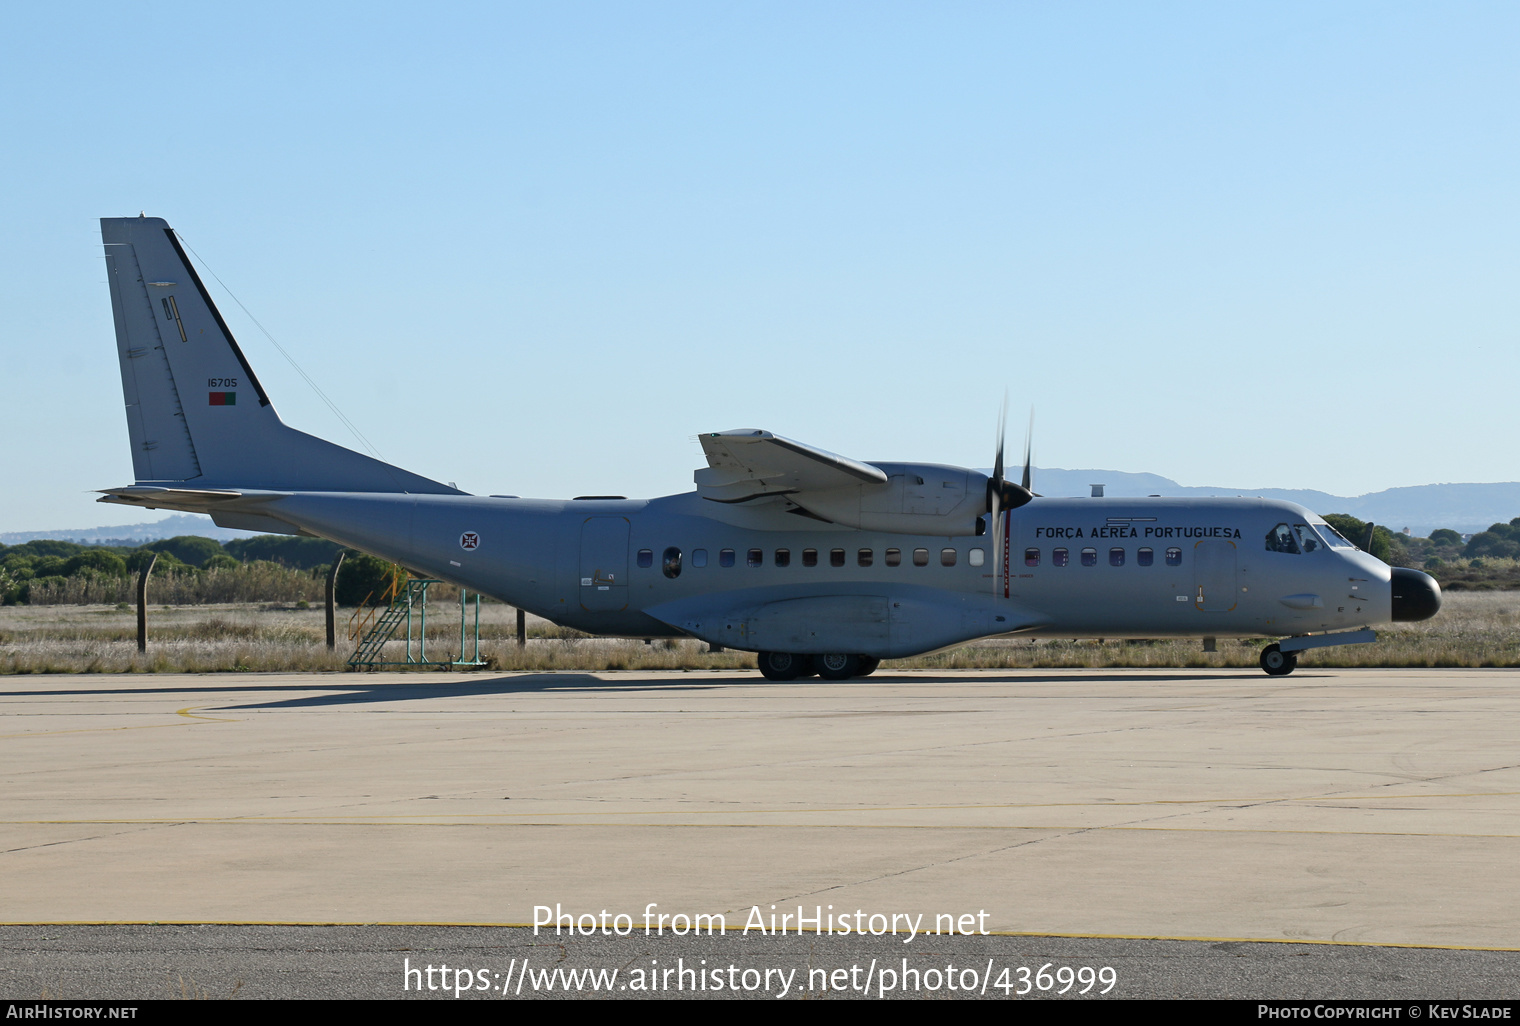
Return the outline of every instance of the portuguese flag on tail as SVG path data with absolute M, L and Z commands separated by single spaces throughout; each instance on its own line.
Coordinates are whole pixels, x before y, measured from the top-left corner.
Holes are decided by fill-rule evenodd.
M 214 391 L 209 393 L 209 405 L 214 406 L 231 406 L 236 404 L 236 392 L 216 392 Z

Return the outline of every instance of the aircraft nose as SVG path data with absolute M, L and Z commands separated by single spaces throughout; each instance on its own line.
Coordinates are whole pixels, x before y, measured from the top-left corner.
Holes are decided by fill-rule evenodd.
M 1406 568 L 1393 568 L 1391 581 L 1393 621 L 1417 621 L 1429 619 L 1438 612 L 1442 604 L 1441 588 L 1434 578 L 1422 572 Z

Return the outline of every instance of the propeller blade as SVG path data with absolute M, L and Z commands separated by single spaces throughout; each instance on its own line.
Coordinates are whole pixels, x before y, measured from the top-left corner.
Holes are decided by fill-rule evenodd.
M 1026 436 L 1025 456 L 1022 480 L 1022 487 L 1024 491 L 1032 494 L 1032 440 L 1034 412 L 1031 408 L 1028 430 Z
M 995 520 L 998 512 L 1019 508 L 1029 502 L 1035 495 L 1031 490 L 1031 448 L 1033 414 L 1031 410 L 1030 434 L 1026 438 L 1026 445 L 1022 484 L 1017 484 L 1004 477 L 1004 443 L 1007 407 L 1006 395 L 1000 419 L 998 446 L 993 472 L 988 481 L 988 508 Z
M 1004 464 L 1004 450 L 1006 435 L 1006 419 L 1008 399 L 1006 389 L 999 418 L 993 474 L 988 481 L 988 532 L 994 552 L 993 586 L 995 595 L 1002 575 L 1001 541 L 1000 536 L 1002 531 L 1001 516 Z
M 1004 456 L 1008 399 L 1006 391 L 1000 413 L 995 459 L 992 473 L 987 482 L 988 531 L 994 550 L 994 589 L 996 593 L 1006 573 L 1003 549 L 1005 527 L 1003 520 L 1006 511 L 1024 506 L 1035 496 L 1030 490 L 1031 476 L 1031 449 L 1033 414 L 1031 410 L 1030 430 L 1027 436 L 1022 486 L 1007 480 L 1004 475 L 1005 467 Z
M 1000 412 L 996 448 L 996 454 L 993 472 L 993 480 L 1000 483 L 1003 479 L 1004 471 L 1004 453 L 1006 437 L 1006 422 L 1008 403 L 1006 390 Z

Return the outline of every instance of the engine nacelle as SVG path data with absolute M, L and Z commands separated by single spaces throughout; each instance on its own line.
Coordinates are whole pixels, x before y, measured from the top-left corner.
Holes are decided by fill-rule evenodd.
M 966 536 L 978 534 L 979 518 L 988 511 L 986 474 L 964 468 L 930 464 L 873 463 L 888 477 L 884 484 L 863 483 L 839 488 L 788 495 L 787 499 L 811 513 L 832 522 L 861 529 L 938 536 Z

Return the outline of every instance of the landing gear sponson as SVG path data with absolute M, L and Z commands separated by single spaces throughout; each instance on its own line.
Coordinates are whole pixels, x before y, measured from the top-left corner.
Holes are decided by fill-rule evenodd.
M 840 681 L 870 675 L 879 667 L 880 658 L 844 653 L 829 653 L 813 655 L 778 652 L 759 652 L 758 658 L 759 669 L 768 680 L 787 681 L 814 675 L 830 680 Z M 1262 652 L 1259 660 L 1262 670 L 1273 676 L 1289 675 L 1296 669 L 1299 653 L 1306 649 L 1339 645 L 1367 643 L 1375 640 L 1375 632 L 1364 630 L 1315 636 L 1299 636 L 1268 645 Z
M 776 652 L 759 652 L 758 657 L 759 669 L 768 680 L 787 681 L 816 674 L 828 680 L 842 680 L 869 675 L 876 670 L 880 662 L 880 658 L 842 653 L 828 653 L 820 655 L 810 655 Z

